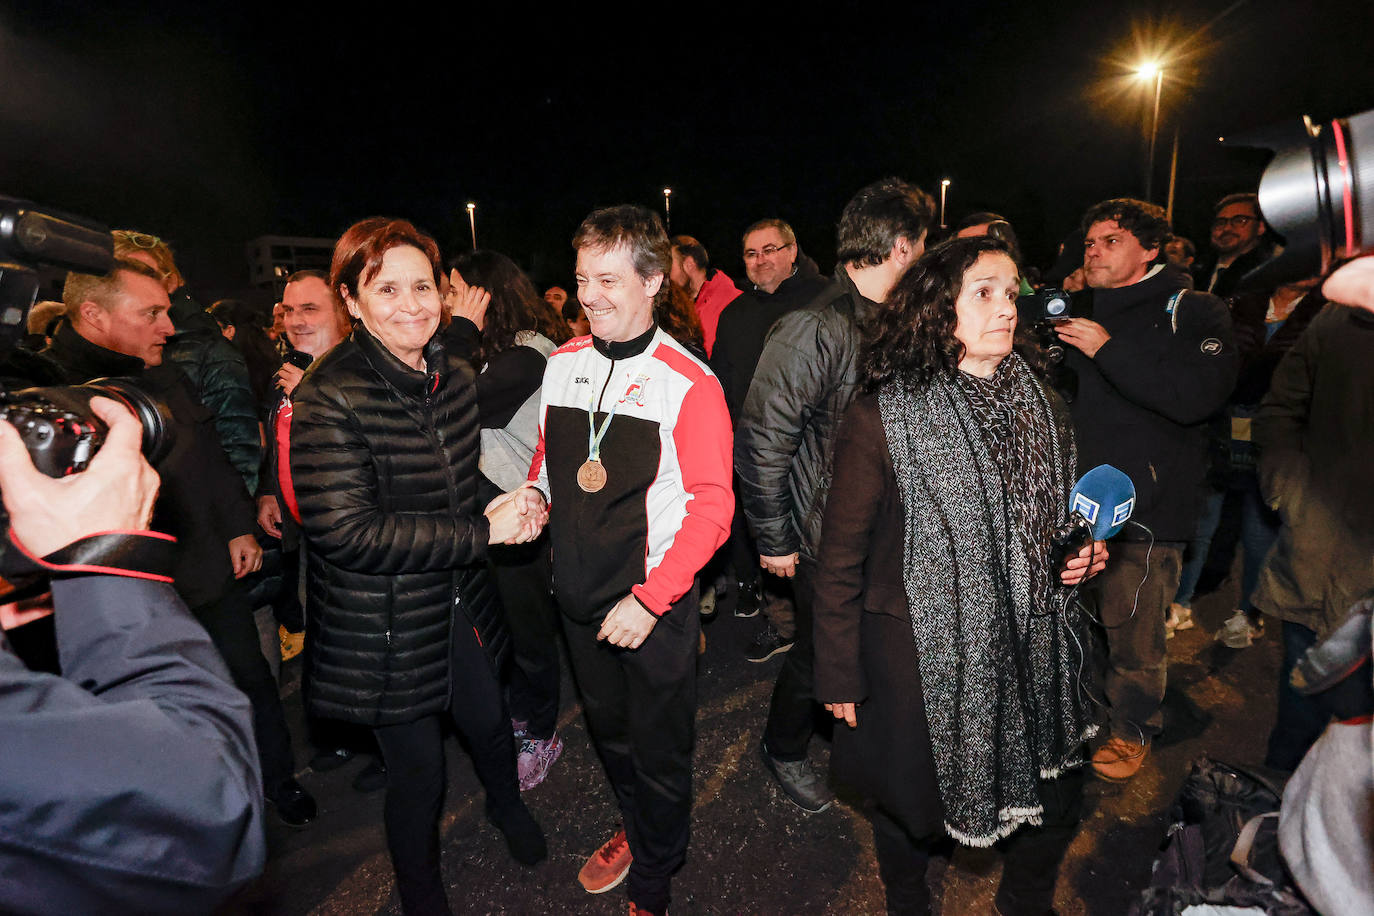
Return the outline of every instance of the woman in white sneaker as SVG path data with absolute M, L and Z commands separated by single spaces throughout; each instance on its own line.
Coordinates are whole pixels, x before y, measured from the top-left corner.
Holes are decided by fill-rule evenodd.
M 861 356 L 862 394 L 849 409 L 837 440 L 832 489 L 846 498 L 829 500 L 820 545 L 815 604 L 817 697 L 839 720 L 831 763 L 839 779 L 854 784 L 875 802 L 874 836 L 890 912 L 927 913 L 931 905 L 925 875 L 931 849 L 947 836 L 968 846 L 1004 845 L 1007 858 L 995 906 L 1007 916 L 1050 912 L 1058 866 L 1080 820 L 1084 742 L 1094 730 L 1083 677 L 1088 622 L 1072 603 L 1072 587 L 1105 567 L 1103 544 L 1089 545 L 1060 569 L 1050 568 L 1050 533 L 1065 517 L 1075 464 L 1074 436 L 1063 404 L 1013 347 L 1019 272 L 1004 242 L 988 238 L 953 239 L 930 250 L 897 282 Z

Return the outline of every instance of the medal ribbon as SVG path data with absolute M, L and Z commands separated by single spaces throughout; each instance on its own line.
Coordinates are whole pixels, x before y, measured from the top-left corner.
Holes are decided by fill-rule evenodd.
M 588 461 L 599 462 L 599 452 L 600 446 L 618 406 L 618 402 L 614 403 L 603 422 L 599 431 L 595 429 L 595 396 L 589 398 L 589 436 Z

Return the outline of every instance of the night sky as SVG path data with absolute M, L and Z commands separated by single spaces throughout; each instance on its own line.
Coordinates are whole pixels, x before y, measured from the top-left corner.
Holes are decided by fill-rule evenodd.
M 0 13 L 0 192 L 171 239 L 194 288 L 226 291 L 246 282 L 243 242 L 263 233 L 334 237 L 353 220 L 378 213 L 406 216 L 433 232 L 447 251 L 469 245 L 465 202 L 476 201 L 478 242 L 513 255 L 543 283 L 570 282 L 572 230 L 590 208 L 628 201 L 662 208 L 662 187 L 672 186 L 672 231 L 698 235 L 721 267 L 740 277 L 739 232 L 756 217 L 783 216 L 826 271 L 833 265 L 833 225 L 844 202 L 863 184 L 893 173 L 938 194 L 939 179 L 950 177 L 949 221 L 982 208 L 1010 217 L 1032 262 L 1044 264 L 1087 206 L 1105 197 L 1142 194 L 1149 92 L 1128 73 L 1150 43 L 1173 48 L 1164 83 L 1155 197 L 1162 201 L 1175 122 L 1182 136 L 1175 226 L 1202 244 L 1212 200 L 1257 182 L 1257 165 L 1217 148 L 1215 137 L 1285 121 L 1349 115 L 1374 107 L 1374 2 L 1097 3 L 923 5 L 899 14 L 871 5 L 834 5 L 831 18 L 799 16 L 790 4 L 773 3 L 759 16 L 676 4 L 629 21 L 602 4 L 568 4 L 561 20 L 526 4 L 456 5 L 446 17 L 377 4 L 367 17 L 343 13 L 340 4 L 305 13 L 280 4 L 95 4 L 56 0 L 21 5 L 1 0 Z

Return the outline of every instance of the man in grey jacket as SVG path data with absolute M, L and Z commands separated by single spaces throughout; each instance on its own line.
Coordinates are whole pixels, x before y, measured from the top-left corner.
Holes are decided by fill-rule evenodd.
M 883 302 L 903 271 L 923 253 L 927 233 L 934 220 L 934 204 L 928 193 L 894 177 L 863 188 L 844 208 L 837 228 L 837 266 L 833 279 L 807 307 L 781 316 L 771 329 L 737 426 L 734 458 L 745 513 L 756 540 L 763 570 L 795 581 L 796 637 L 775 686 L 761 748 L 764 761 L 790 799 L 809 813 L 823 811 L 833 802 L 833 795 L 805 758 L 814 717 L 812 579 L 826 497 L 829 488 L 833 442 L 843 414 L 856 392 L 859 344 L 863 325 Z

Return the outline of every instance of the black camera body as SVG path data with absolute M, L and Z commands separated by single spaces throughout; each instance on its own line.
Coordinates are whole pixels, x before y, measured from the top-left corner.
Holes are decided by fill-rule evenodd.
M 0 393 L 0 420 L 7 421 L 18 430 L 36 467 L 50 477 L 58 478 L 83 471 L 105 440 L 107 427 L 89 408 L 91 397 L 102 396 L 124 403 L 139 419 L 143 428 L 142 449 L 149 462 L 155 464 L 167 455 L 174 441 L 172 420 L 168 407 L 128 379 L 106 378 L 83 385 L 23 389 L 19 391 Z
M 1048 362 L 1055 365 L 1062 363 L 1065 353 L 1063 344 L 1055 332 L 1056 323 L 1074 316 L 1072 297 L 1060 288 L 1046 286 L 1029 294 L 1019 297 L 1017 301 L 1018 320 L 1028 327 L 1040 346 Z

